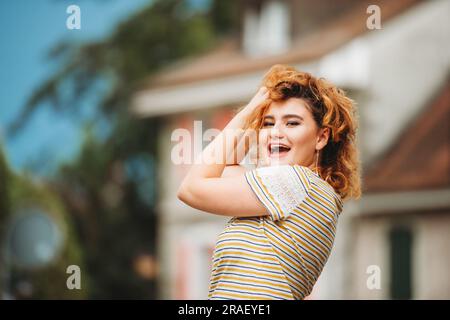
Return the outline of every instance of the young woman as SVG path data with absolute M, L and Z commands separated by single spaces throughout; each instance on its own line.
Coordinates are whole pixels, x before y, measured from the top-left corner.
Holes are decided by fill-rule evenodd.
M 302 299 L 309 295 L 321 272 L 330 254 L 334 241 L 338 219 L 346 199 L 360 197 L 360 180 L 358 155 L 355 143 L 357 125 L 354 104 L 342 91 L 323 79 L 319 79 L 288 66 L 276 65 L 267 72 L 260 89 L 249 103 L 239 111 L 220 134 L 207 146 L 193 165 L 178 190 L 178 198 L 190 206 L 207 212 L 231 217 L 216 243 L 208 299 Z M 249 148 L 245 143 L 245 152 L 236 152 L 241 141 L 247 137 L 250 130 L 256 131 L 257 162 L 256 169 L 248 170 L 239 165 Z

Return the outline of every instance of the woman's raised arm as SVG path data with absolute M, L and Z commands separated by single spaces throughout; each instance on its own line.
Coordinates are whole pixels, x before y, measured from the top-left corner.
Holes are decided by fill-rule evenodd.
M 257 198 L 250 188 L 245 178 L 244 174 L 225 177 L 221 177 L 228 162 L 238 163 L 245 157 L 245 153 L 237 151 L 235 146 L 242 146 L 241 142 L 246 139 L 248 132 L 244 131 L 244 125 L 249 115 L 261 104 L 268 98 L 268 92 L 266 88 L 262 87 L 251 100 L 249 104 L 238 113 L 234 117 L 221 132 L 203 151 L 195 160 L 180 186 L 178 190 L 177 197 L 188 205 L 197 209 L 216 214 L 231 216 L 258 216 L 267 215 L 265 207 Z M 229 156 L 238 157 L 235 161 L 230 161 Z

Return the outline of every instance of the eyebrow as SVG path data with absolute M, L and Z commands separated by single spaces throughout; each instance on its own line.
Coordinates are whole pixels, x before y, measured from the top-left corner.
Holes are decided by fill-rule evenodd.
M 304 118 L 298 115 L 294 114 L 287 114 L 282 116 L 282 119 L 291 118 L 298 118 L 303 121 L 304 121 Z M 268 115 L 263 118 L 265 119 L 270 119 L 274 120 L 274 116 L 270 115 Z

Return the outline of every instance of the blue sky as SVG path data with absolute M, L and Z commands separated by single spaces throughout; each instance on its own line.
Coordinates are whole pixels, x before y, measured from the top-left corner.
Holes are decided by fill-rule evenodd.
M 16 0 L 12 1 L 0 1 L 0 39 L 1 43 L 0 58 L 0 140 L 5 150 L 10 164 L 17 171 L 34 163 L 33 171 L 37 174 L 48 174 L 59 161 L 69 159 L 75 155 L 81 142 L 80 123 L 68 115 L 64 116 L 52 112 L 50 108 L 40 108 L 25 128 L 14 138 L 5 137 L 5 128 L 15 117 L 34 89 L 56 69 L 57 65 L 45 59 L 46 54 L 51 47 L 60 40 L 79 41 L 89 41 L 108 35 L 121 20 L 148 4 L 151 0 L 73 0 L 69 1 L 61 0 Z M 67 30 L 66 25 L 67 14 L 65 9 L 72 4 L 78 5 L 81 10 L 81 30 Z M 41 155 L 47 155 L 44 159 Z

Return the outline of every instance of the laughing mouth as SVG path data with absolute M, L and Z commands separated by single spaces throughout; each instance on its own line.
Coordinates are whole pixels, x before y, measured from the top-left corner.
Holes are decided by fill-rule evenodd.
M 286 145 L 277 143 L 270 143 L 268 146 L 268 153 L 270 157 L 279 157 L 287 155 L 291 148 Z

